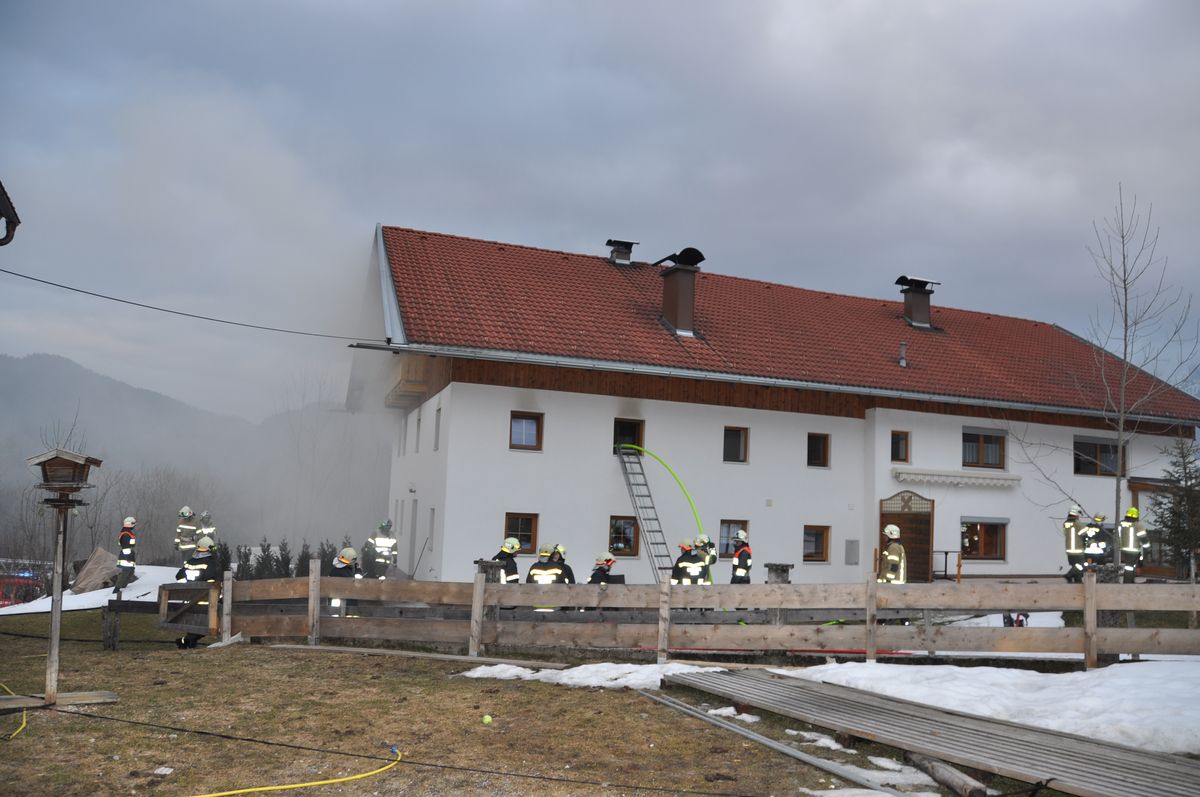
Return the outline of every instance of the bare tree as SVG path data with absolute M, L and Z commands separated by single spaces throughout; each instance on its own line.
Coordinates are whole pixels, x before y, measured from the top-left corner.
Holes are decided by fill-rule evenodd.
M 1112 216 L 1094 225 L 1095 244 L 1088 248 L 1099 276 L 1109 290 L 1110 304 L 1091 317 L 1090 336 L 1096 345 L 1094 363 L 1102 389 L 1106 417 L 1116 433 L 1116 462 L 1111 464 L 1114 475 L 1114 520 L 1121 517 L 1122 489 L 1128 473 L 1126 458 L 1127 443 L 1138 431 L 1137 416 L 1162 394 L 1192 386 L 1197 372 L 1197 335 L 1189 334 L 1191 298 L 1165 283 L 1167 258 L 1158 256 L 1159 229 L 1153 225 L 1152 205 L 1142 217 L 1136 196 L 1127 207 L 1120 184 Z

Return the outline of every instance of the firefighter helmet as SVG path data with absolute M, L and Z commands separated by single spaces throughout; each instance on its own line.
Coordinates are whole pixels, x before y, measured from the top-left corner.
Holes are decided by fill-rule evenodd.
M 1106 515 L 1102 514 L 1098 514 L 1093 516 L 1092 521 L 1097 525 L 1101 525 L 1106 519 Z
M 887 524 L 883 530 L 884 536 L 890 539 L 898 539 L 900 535 L 900 530 L 898 526 L 894 524 Z
M 710 544 L 711 540 L 706 533 L 701 533 L 696 537 L 695 542 L 697 546 L 706 546 Z
M 341 551 L 338 557 L 350 564 L 358 560 L 358 552 L 352 547 L 344 547 Z
M 385 532 L 390 532 L 393 526 L 391 519 L 386 519 L 377 527 L 378 531 Z
M 199 519 L 201 523 L 206 525 L 211 522 L 211 514 L 207 511 L 202 511 L 199 515 Z
M 208 550 L 214 548 L 214 541 L 210 536 L 204 535 L 196 543 L 197 550 Z
M 1068 517 L 1077 518 L 1083 514 L 1082 510 L 1079 506 L 1073 505 L 1070 509 L 1068 513 Z
M 1127 511 L 1125 515 L 1126 518 L 1135 520 L 1139 518 L 1139 510 L 1135 507 L 1130 507 Z
M 194 516 L 194 512 L 190 507 L 185 505 L 179 511 L 179 517 L 182 519 L 190 519 Z
M 743 541 L 748 541 L 748 535 L 747 531 L 743 528 L 739 528 L 734 535 L 735 540 Z
M 549 544 L 543 544 L 539 546 L 538 553 L 539 557 L 547 558 L 554 552 L 554 547 Z
M 132 527 L 136 525 L 136 518 L 132 516 L 129 516 L 124 519 L 123 524 L 124 527 Z
M 509 553 L 515 553 L 521 549 L 521 543 L 519 539 L 514 537 L 508 537 L 503 541 L 502 550 L 503 550 Z
M 595 560 L 595 565 L 608 565 L 610 566 L 615 563 L 615 559 L 614 555 L 610 550 L 597 557 Z
M 564 545 L 560 544 L 556 544 L 553 549 L 553 551 L 561 555 L 561 556 L 565 557 L 566 549 Z

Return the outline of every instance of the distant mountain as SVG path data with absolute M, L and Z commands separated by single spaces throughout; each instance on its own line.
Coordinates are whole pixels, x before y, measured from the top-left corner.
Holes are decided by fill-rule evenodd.
M 18 358 L 0 354 L 0 479 L 25 470 L 24 459 L 47 449 L 43 436 L 52 442 L 76 423 L 76 444 L 83 435 L 82 452 L 126 468 L 178 463 L 182 457 L 205 470 L 219 467 L 223 459 L 242 450 L 244 442 L 256 426 L 241 419 L 216 415 L 152 391 L 138 388 L 89 370 L 62 356 L 34 354 Z
M 63 357 L 36 353 L 21 358 L 0 355 L 0 549 L 21 533 L 20 492 L 34 482 L 24 460 L 59 442 L 74 421 L 76 432 L 70 447 L 104 461 L 95 481 L 99 487 L 85 494 L 88 502 L 101 502 L 106 481 L 115 479 L 119 487 L 97 511 L 103 517 L 95 522 L 91 541 L 106 545 L 125 514 L 135 514 L 149 538 L 146 553 L 168 562 L 177 510 L 184 503 L 212 511 L 222 539 L 232 544 L 257 542 L 265 535 L 274 543 L 285 537 L 297 544 L 328 539 L 339 543 L 346 534 L 358 542 L 386 515 L 390 432 L 385 417 L 347 413 L 341 405 L 311 404 L 273 415 L 259 424 L 206 412 L 180 401 L 97 374 Z

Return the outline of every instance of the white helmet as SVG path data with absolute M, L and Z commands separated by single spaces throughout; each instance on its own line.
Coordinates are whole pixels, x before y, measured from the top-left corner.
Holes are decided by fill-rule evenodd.
M 900 535 L 900 530 L 898 526 L 894 524 L 888 524 L 883 530 L 883 535 L 890 539 L 898 539 Z
M 183 519 L 188 519 L 193 517 L 194 513 L 189 506 L 185 505 L 179 511 L 179 517 Z
M 213 548 L 215 544 L 213 539 L 206 535 L 200 538 L 196 543 L 197 550 L 208 550 Z
M 517 553 L 521 548 L 521 543 L 519 539 L 514 537 L 509 537 L 504 540 L 502 547 L 503 550 L 510 553 Z
M 358 558 L 358 552 L 352 547 L 345 547 L 340 551 L 339 558 L 340 558 L 348 563 L 356 562 Z
M 742 541 L 748 541 L 748 535 L 747 530 L 739 528 L 734 535 L 734 539 Z
M 132 516 L 129 516 L 124 519 L 123 523 L 124 527 L 132 527 L 136 525 L 136 518 Z

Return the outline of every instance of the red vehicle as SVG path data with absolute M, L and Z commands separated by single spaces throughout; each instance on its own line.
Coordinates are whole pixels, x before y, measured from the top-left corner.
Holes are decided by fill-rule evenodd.
M 0 574 L 0 608 L 26 602 L 35 599 L 43 594 L 42 583 L 41 579 L 29 574 Z

